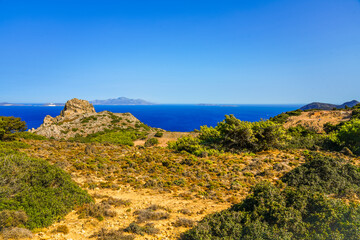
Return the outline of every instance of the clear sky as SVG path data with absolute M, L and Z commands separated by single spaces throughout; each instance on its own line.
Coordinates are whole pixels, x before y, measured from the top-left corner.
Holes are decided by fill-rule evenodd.
M 249 104 L 274 103 L 305 103 L 316 101 L 339 103 L 354 99 L 360 100 L 360 0 L 158 0 L 0 0 L 0 102 L 63 102 L 74 97 L 91 100 L 121 97 L 140 98 L 159 103 L 226 103 Z

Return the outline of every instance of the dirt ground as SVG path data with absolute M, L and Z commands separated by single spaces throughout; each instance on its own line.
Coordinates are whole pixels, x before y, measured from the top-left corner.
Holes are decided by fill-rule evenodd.
M 324 131 L 323 127 L 325 123 L 330 123 L 334 125 L 338 124 L 341 122 L 350 120 L 352 111 L 350 110 L 340 110 L 342 111 L 337 110 L 335 111 L 318 111 L 302 112 L 300 116 L 291 116 L 284 125 L 285 128 L 293 127 L 297 125 L 301 125 L 307 128 L 310 128 L 315 130 L 319 133 L 323 133 Z

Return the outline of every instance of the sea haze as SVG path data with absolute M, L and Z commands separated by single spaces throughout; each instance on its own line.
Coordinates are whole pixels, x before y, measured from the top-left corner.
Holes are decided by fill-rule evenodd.
M 219 122 L 223 120 L 225 115 L 233 114 L 239 119 L 245 121 L 257 121 L 261 119 L 266 119 L 284 112 L 298 109 L 302 105 L 234 105 L 228 106 L 224 105 L 220 106 L 215 105 L 210 106 L 196 105 L 130 105 L 113 106 L 109 105 L 96 105 L 95 108 L 97 112 L 106 110 L 118 113 L 130 112 L 141 121 L 150 126 L 164 129 L 170 131 L 190 131 L 197 129 L 204 125 L 210 126 L 214 126 Z M 0 116 L 10 116 L 19 117 L 26 122 L 29 128 L 36 128 L 41 125 L 45 116 L 48 115 L 55 117 L 60 114 L 63 107 L 59 106 L 54 107 L 38 106 L 0 106 Z

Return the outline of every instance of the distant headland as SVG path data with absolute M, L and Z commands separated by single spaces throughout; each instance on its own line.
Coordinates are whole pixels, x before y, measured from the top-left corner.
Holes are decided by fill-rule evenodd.
M 342 109 L 346 108 L 346 106 L 351 108 L 360 103 L 356 100 L 351 100 L 353 101 L 346 102 L 340 105 L 337 105 L 328 103 L 314 102 L 306 105 L 300 108 L 300 110 L 309 110 L 313 109 L 326 110 L 338 109 Z

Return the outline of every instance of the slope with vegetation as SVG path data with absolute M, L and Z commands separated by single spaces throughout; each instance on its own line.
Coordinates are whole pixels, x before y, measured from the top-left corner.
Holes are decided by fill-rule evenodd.
M 349 109 L 349 117 L 340 121 L 330 121 L 325 124 L 321 133 L 299 122 L 286 127 L 290 119 L 319 111 L 294 111 L 281 114 L 267 121 L 253 122 L 244 122 L 231 115 L 214 127 L 203 126 L 198 132 L 181 134 L 180 138 L 168 143 L 168 148 L 157 146 L 179 135 L 145 126 L 118 128 L 118 121 L 111 120 L 105 129 L 90 129 L 103 119 L 90 119 L 89 132 L 62 139 L 51 139 L 24 131 L 27 125 L 18 118 L 0 118 L 0 164 L 4 167 L 0 173 L 0 223 L 1 233 L 4 238 L 33 236 L 34 239 L 197 239 L 359 239 L 360 221 L 359 199 L 360 185 L 359 105 Z M 82 101 L 76 101 L 69 105 L 81 104 L 75 108 L 67 106 L 60 117 L 90 116 L 91 106 L 81 107 Z M 107 114 L 110 119 L 112 113 L 98 113 Z

